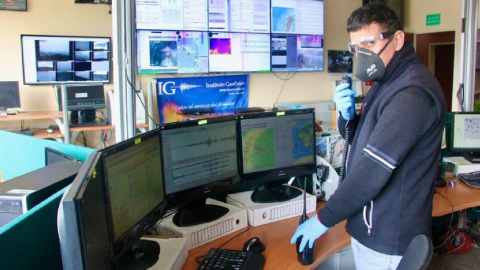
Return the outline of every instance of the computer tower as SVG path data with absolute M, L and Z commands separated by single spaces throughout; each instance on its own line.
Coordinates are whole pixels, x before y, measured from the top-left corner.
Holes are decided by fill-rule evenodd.
M 0 184 L 0 227 L 15 219 L 72 182 L 82 165 L 83 164 L 64 161 L 66 162 L 58 162 L 17 177 Z

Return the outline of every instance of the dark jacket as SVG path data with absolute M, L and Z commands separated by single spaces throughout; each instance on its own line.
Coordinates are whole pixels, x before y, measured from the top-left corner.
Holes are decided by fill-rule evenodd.
M 362 108 L 361 114 L 348 123 L 349 133 L 353 137 L 348 160 L 345 180 L 331 197 L 324 208 L 319 211 L 320 220 L 325 226 L 330 227 L 347 218 L 347 228 L 348 233 L 362 244 L 380 253 L 392 255 L 402 255 L 412 239 L 419 234 L 430 235 L 433 198 L 433 183 L 437 172 L 446 107 L 442 90 L 436 79 L 420 61 L 411 45 L 407 43 L 392 59 L 380 81 L 375 83 L 366 96 Z M 339 127 L 344 137 L 346 122 L 340 116 Z

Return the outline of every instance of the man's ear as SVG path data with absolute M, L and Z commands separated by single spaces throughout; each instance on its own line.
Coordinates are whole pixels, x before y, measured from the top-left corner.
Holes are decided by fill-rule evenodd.
M 397 52 L 398 51 L 402 49 L 404 45 L 405 39 L 405 33 L 403 31 L 399 30 L 394 35 L 395 48 Z

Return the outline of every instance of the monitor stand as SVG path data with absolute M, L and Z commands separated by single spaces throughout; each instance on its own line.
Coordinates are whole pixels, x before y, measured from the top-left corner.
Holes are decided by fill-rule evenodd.
M 133 246 L 131 250 L 126 253 L 115 263 L 116 267 L 115 270 L 145 270 L 151 268 L 158 261 L 160 253 L 160 246 L 157 242 L 149 240 L 139 239 Z
M 301 196 L 303 192 L 300 190 L 290 186 L 284 185 L 282 181 L 277 181 L 273 182 L 269 182 L 261 186 L 257 187 L 254 191 L 251 196 L 251 200 L 256 203 L 267 203 L 284 202 Z
M 480 157 L 477 155 L 464 155 L 464 158 L 471 163 L 480 163 Z
M 181 227 L 188 227 L 206 223 L 216 220 L 227 214 L 229 211 L 229 209 L 219 205 L 206 204 L 206 199 L 200 199 L 188 203 L 180 207 L 177 212 L 173 218 L 173 222 L 176 226 Z

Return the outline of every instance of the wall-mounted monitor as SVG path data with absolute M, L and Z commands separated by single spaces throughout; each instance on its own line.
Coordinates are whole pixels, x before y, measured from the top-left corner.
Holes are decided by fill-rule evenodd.
M 228 1 L 220 0 L 209 0 L 208 15 L 208 19 L 209 31 L 230 32 L 244 32 L 265 33 L 269 33 L 270 23 L 270 1 L 244 0 L 232 0 Z
M 24 84 L 28 85 L 35 84 L 60 84 L 82 82 L 93 82 L 110 83 L 111 71 L 111 41 L 109 37 L 85 37 L 63 36 L 45 36 L 23 35 L 21 37 L 23 64 L 23 72 Z
M 317 0 L 271 0 L 271 32 L 274 33 L 295 34 L 318 35 L 324 35 L 324 5 L 323 1 Z
M 323 36 L 319 35 L 300 35 L 278 34 L 272 34 L 271 43 L 272 71 L 324 71 L 324 59 Z
M 181 30 L 204 31 L 208 31 L 208 23 L 207 18 L 208 14 L 207 7 L 207 0 L 174 0 L 168 1 L 136 0 L 136 29 L 143 29 L 168 30 Z
M 236 33 L 210 32 L 210 39 L 209 62 L 209 72 L 266 72 L 270 71 L 270 34 L 244 33 Z
M 209 49 L 208 32 L 176 31 L 163 31 L 137 30 L 137 52 L 138 74 L 180 73 L 208 73 L 208 57 Z

